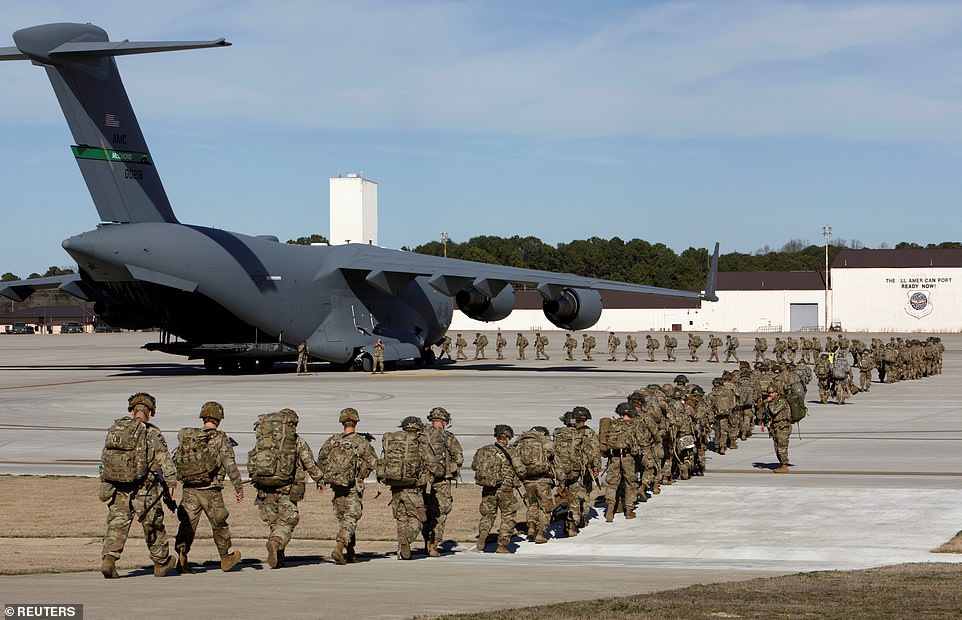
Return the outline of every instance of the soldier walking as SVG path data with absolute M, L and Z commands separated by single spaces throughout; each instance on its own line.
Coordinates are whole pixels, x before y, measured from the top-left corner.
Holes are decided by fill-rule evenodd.
M 518 332 L 516 340 L 516 345 L 518 349 L 518 360 L 525 360 L 525 350 L 529 343 L 526 337 L 520 332 Z
M 585 356 L 585 361 L 594 361 L 591 355 L 591 351 L 594 347 L 596 343 L 595 338 L 592 336 L 587 334 L 583 334 L 583 352 Z
M 540 545 L 547 542 L 546 531 L 551 519 L 551 515 L 555 507 L 553 488 L 556 477 L 554 461 L 554 445 L 550 438 L 548 429 L 542 426 L 536 426 L 520 435 L 514 444 L 525 468 L 525 473 L 523 481 L 525 502 L 528 508 L 526 516 L 528 540 Z
M 646 343 L 646 347 L 648 354 L 650 362 L 655 362 L 655 350 L 659 348 L 660 344 L 658 340 L 654 338 L 650 335 L 646 335 L 647 342 Z
M 574 361 L 573 351 L 577 346 L 577 341 L 572 337 L 571 333 L 567 333 L 564 345 L 568 361 Z
M 734 362 L 740 362 L 740 361 L 737 355 L 737 349 L 739 345 L 738 338 L 731 335 L 726 335 L 726 358 L 725 363 L 732 362 L 731 358 L 734 357 Z
M 626 335 L 626 342 L 625 346 L 626 352 L 624 361 L 639 361 L 635 353 L 637 347 L 637 343 L 631 334 Z
M 487 336 L 477 332 L 473 344 L 476 346 L 475 359 L 486 359 L 485 354 L 485 349 L 488 344 L 488 340 Z
M 719 363 L 718 350 L 722 343 L 720 339 L 715 336 L 714 334 L 710 334 L 708 344 L 710 352 L 710 356 L 707 362 L 712 362 Z
M 402 420 L 399 428 L 403 430 L 385 434 L 382 440 L 382 457 L 377 466 L 378 481 L 391 487 L 393 516 L 397 522 L 398 553 L 398 560 L 411 560 L 411 544 L 418 537 L 427 518 L 424 500 L 424 492 L 434 465 L 423 431 L 423 423 L 415 416 L 408 416 Z
M 148 393 L 140 392 L 128 397 L 129 416 L 116 420 L 108 431 L 101 460 L 102 470 L 99 498 L 108 504 L 107 526 L 102 549 L 101 573 L 108 579 L 119 577 L 115 564 L 122 554 L 134 516 L 138 515 L 144 531 L 145 542 L 154 565 L 154 575 L 161 578 L 174 569 L 177 559 L 169 553 L 163 510 L 159 503 L 166 493 L 171 498 L 176 485 L 176 470 L 161 431 L 149 421 L 156 413 L 156 399 Z
M 608 343 L 609 361 L 617 361 L 617 349 L 620 344 L 620 340 L 615 334 L 615 332 L 609 332 Z
M 228 477 L 234 489 L 236 502 L 240 503 L 244 497 L 241 477 L 237 467 L 233 448 L 237 443 L 217 428 L 225 416 L 222 405 L 214 401 L 210 401 L 201 406 L 200 415 L 203 425 L 202 429 L 185 428 L 178 433 L 179 445 L 172 459 L 183 482 L 182 498 L 177 512 L 179 523 L 175 546 L 178 553 L 178 570 L 182 573 L 192 573 L 187 557 L 194 540 L 201 513 L 205 514 L 211 525 L 213 539 L 220 556 L 222 571 L 228 571 L 240 561 L 241 555 L 238 551 L 231 552 L 232 540 L 227 520 L 229 515 L 223 497 L 224 478 Z
M 341 410 L 338 420 L 344 431 L 327 439 L 319 451 L 317 461 L 325 483 L 331 487 L 333 512 L 338 524 L 335 547 L 331 555 L 339 566 L 356 562 L 356 527 L 363 514 L 364 479 L 377 467 L 377 456 L 371 444 L 373 436 L 356 432 L 356 426 L 359 421 L 358 410 L 349 407 Z
M 475 454 L 472 464 L 476 482 L 482 489 L 479 511 L 481 516 L 478 524 L 479 533 L 476 545 L 477 551 L 483 551 L 487 537 L 493 527 L 499 512 L 501 517 L 496 553 L 511 553 L 507 547 L 516 529 L 516 515 L 518 508 L 518 501 L 515 492 L 525 471 L 517 450 L 508 444 L 515 434 L 509 425 L 499 424 L 494 427 L 495 442 L 479 449 Z
M 675 337 L 667 334 L 664 337 L 664 346 L 666 354 L 666 360 L 664 361 L 672 362 L 676 361 L 674 354 L 674 350 L 677 346 L 677 341 Z
M 427 416 L 429 423 L 424 430 L 428 446 L 433 456 L 434 466 L 430 473 L 431 482 L 424 494 L 427 519 L 422 530 L 428 556 L 437 558 L 440 554 L 438 546 L 444 539 L 444 530 L 447 518 L 453 507 L 452 484 L 458 479 L 463 460 L 463 451 L 460 443 L 456 436 L 445 428 L 451 424 L 451 417 L 447 410 L 442 407 L 434 407 Z
M 496 338 L 496 351 L 498 360 L 504 360 L 504 350 L 507 344 L 507 342 L 500 331 L 498 330 Z
M 542 358 L 546 360 L 550 359 L 545 351 L 545 347 L 548 345 L 549 341 L 547 337 L 542 335 L 540 332 L 537 332 L 535 342 L 536 355 L 536 359 L 540 360 Z
M 297 347 L 297 368 L 296 373 L 298 376 L 303 375 L 308 375 L 308 363 L 309 349 L 307 343 L 302 341 Z
M 467 341 L 463 338 L 462 334 L 458 333 L 455 341 L 456 353 L 456 360 L 467 360 L 464 350 L 467 345 Z
M 780 397 L 778 389 L 773 382 L 766 399 L 767 405 L 768 427 L 770 435 L 773 439 L 776 455 L 780 466 L 773 471 L 776 473 L 788 473 L 789 458 L 788 453 L 789 440 L 792 429 L 789 404 L 786 400 Z
M 640 444 L 635 427 L 631 420 L 635 413 L 634 409 L 627 401 L 618 405 L 615 410 L 617 418 L 611 421 L 601 438 L 601 449 L 608 457 L 605 498 L 606 502 L 605 517 L 606 522 L 612 522 L 617 508 L 616 501 L 619 490 L 623 491 L 624 511 L 625 519 L 634 519 L 636 516 L 634 508 L 637 496 L 637 476 L 635 466 L 635 455 Z

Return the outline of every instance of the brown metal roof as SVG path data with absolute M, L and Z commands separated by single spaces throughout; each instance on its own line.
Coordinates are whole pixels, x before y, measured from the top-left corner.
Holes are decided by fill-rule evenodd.
M 769 271 L 759 271 L 755 272 L 718 272 L 717 290 L 825 290 L 825 283 L 822 271 L 791 271 L 787 272 Z
M 962 249 L 906 249 L 902 250 L 888 249 L 864 249 L 860 250 L 841 250 L 832 264 L 832 269 L 845 268 L 907 268 L 930 267 L 962 267 Z

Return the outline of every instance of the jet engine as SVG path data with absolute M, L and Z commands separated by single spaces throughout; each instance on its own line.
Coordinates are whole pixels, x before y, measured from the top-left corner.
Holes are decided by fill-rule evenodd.
M 512 285 L 506 286 L 493 298 L 484 294 L 473 285 L 470 285 L 456 293 L 455 300 L 458 307 L 468 318 L 487 322 L 496 321 L 506 318 L 515 307 L 515 294 Z
M 579 330 L 591 327 L 599 320 L 602 310 L 601 295 L 597 290 L 566 288 L 556 298 L 543 301 L 543 311 L 547 319 L 556 326 L 564 329 Z

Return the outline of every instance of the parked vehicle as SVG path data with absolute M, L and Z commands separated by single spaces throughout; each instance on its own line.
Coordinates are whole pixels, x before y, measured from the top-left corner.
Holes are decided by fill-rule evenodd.
M 84 326 L 78 322 L 68 321 L 63 323 L 60 327 L 60 333 L 64 334 L 71 333 L 84 333 Z
M 23 322 L 15 322 L 12 329 L 10 333 L 15 334 L 33 334 L 36 332 L 34 327 Z

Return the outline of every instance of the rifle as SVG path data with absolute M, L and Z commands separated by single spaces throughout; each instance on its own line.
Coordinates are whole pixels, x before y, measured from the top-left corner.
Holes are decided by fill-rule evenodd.
M 142 523 L 153 508 L 162 500 L 169 511 L 176 514 L 178 508 L 176 502 L 171 495 L 170 489 L 165 479 L 156 472 L 151 472 L 149 479 L 155 484 L 159 484 L 162 491 L 145 509 L 137 520 Z

